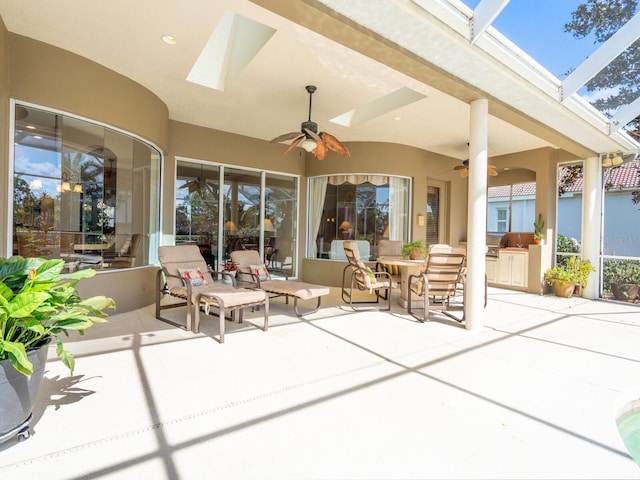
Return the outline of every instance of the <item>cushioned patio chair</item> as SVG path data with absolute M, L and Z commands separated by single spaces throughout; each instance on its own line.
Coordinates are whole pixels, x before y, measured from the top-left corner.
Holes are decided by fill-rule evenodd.
M 252 250 L 238 250 L 231 253 L 230 257 L 239 269 L 237 279 L 240 283 L 245 282 L 269 293 L 273 297 L 284 296 L 287 305 L 290 297 L 294 298 L 294 313 L 299 317 L 314 313 L 320 308 L 322 296 L 327 295 L 331 292 L 329 287 L 302 282 L 289 280 L 285 271 L 273 269 L 274 274 L 277 270 L 284 276 L 284 280 L 280 279 L 272 279 L 269 269 L 262 261 L 258 251 Z M 316 307 L 302 313 L 298 307 L 298 300 L 309 300 L 317 298 Z
M 409 276 L 408 297 L 408 313 L 421 322 L 426 322 L 430 311 L 439 311 L 445 315 L 459 322 L 464 322 L 464 307 L 466 292 L 464 287 L 465 277 L 463 270 L 465 259 L 465 255 L 458 253 L 430 253 L 427 258 L 425 270 L 419 274 Z M 413 302 L 416 296 L 424 302 L 419 316 L 414 313 Z M 456 316 L 450 312 L 455 310 L 462 311 L 462 316 Z M 457 301 L 456 298 L 460 293 L 463 301 Z M 463 284 L 459 291 L 459 283 Z
M 253 288 L 236 288 L 234 279 L 229 275 L 233 285 L 224 284 L 219 281 L 225 274 L 210 270 L 201 254 L 197 245 L 185 245 L 181 246 L 159 246 L 159 259 L 161 266 L 156 278 L 156 318 L 186 330 L 191 330 L 192 312 L 195 306 L 195 317 L 194 332 L 199 333 L 200 309 L 209 314 L 212 308 L 218 309 L 220 324 L 219 342 L 224 343 L 226 312 L 234 313 L 240 324 L 243 320 L 243 312 L 244 308 L 262 306 L 264 310 L 264 322 L 263 331 L 268 330 L 269 297 L 264 291 Z M 161 316 L 161 310 L 179 307 L 187 305 L 186 327 L 176 322 Z M 162 305 L 161 302 L 165 294 L 185 301 Z
M 341 292 L 343 301 L 347 303 L 355 310 L 364 310 L 365 308 L 356 308 L 355 305 L 360 304 L 369 304 L 366 309 L 376 309 L 387 311 L 391 309 L 391 289 L 393 285 L 391 275 L 385 271 L 373 271 L 365 265 L 360 256 L 358 245 L 355 241 L 343 241 L 343 247 L 348 263 L 343 270 Z M 375 301 L 371 300 L 362 300 L 354 301 L 354 292 L 367 292 L 375 296 Z M 370 304 L 378 304 L 381 299 L 386 301 L 386 306 L 380 307 L 375 307 Z

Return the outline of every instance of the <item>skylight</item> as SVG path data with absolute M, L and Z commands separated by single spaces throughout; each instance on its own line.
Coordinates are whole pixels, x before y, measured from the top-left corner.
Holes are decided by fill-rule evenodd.
M 187 77 L 188 81 L 221 91 L 225 90 L 226 85 L 234 80 L 251 61 L 277 30 L 230 11 L 226 11 L 213 32 Z
M 338 116 L 330 120 L 331 122 L 345 126 L 350 127 L 357 125 L 422 99 L 426 97 L 425 95 L 405 87 L 400 89 L 366 104 L 360 106 L 355 109 Z

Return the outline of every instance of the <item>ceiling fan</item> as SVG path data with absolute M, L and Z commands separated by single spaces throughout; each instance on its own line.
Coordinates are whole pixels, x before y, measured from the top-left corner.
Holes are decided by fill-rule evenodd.
M 460 173 L 462 177 L 467 177 L 469 174 L 469 159 L 462 161 L 462 164 L 454 167 L 454 170 L 461 170 Z M 487 165 L 487 176 L 497 176 L 498 174 L 496 170 L 496 166 L 492 165 Z
M 184 188 L 188 189 L 188 193 L 191 194 L 195 192 L 208 190 L 214 195 L 216 195 L 215 187 L 206 180 L 208 180 L 204 175 L 203 167 L 201 164 L 201 175 L 193 180 L 187 182 L 178 188 L 184 189 Z
M 318 132 L 318 127 L 317 123 L 311 121 L 312 94 L 316 91 L 316 86 L 312 85 L 306 85 L 306 90 L 309 94 L 309 113 L 308 120 L 301 123 L 301 128 L 300 132 L 292 132 L 280 135 L 272 139 L 270 143 L 277 143 L 292 140 L 292 142 L 282 154 L 285 155 L 298 146 L 313 154 L 318 160 L 324 160 L 329 149 L 344 156 L 350 156 L 349 150 L 336 138 L 326 132 Z

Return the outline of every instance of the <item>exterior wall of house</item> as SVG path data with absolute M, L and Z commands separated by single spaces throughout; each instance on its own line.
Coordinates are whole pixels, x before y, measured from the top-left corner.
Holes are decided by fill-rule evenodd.
M 306 229 L 306 191 L 305 162 L 304 157 L 300 158 L 297 152 L 291 152 L 283 157 L 282 153 L 286 147 L 281 144 L 274 144 L 258 139 L 210 129 L 175 121 L 169 121 L 169 149 L 165 153 L 163 188 L 163 216 L 161 223 L 164 244 L 172 244 L 175 231 L 174 208 L 176 158 L 191 159 L 290 174 L 300 176 L 300 189 L 298 231 L 300 238 L 298 245 L 298 258 L 304 258 L 304 233 Z M 303 266 L 300 262 L 299 275 L 303 276 Z
M 155 144 L 165 152 L 168 144 L 168 109 L 160 99 L 147 89 L 123 76 L 105 68 L 96 63 L 61 49 L 19 35 L 7 34 L 3 26 L 0 31 L 0 92 L 2 103 L 0 110 L 0 133 L 3 137 L 2 145 L 9 145 L 7 123 L 10 98 L 60 110 L 127 131 Z M 79 283 L 78 294 L 86 297 L 99 294 L 108 295 L 116 300 L 119 312 L 127 311 L 154 303 L 154 297 L 156 265 L 124 271 L 100 272 L 97 276 Z M 8 198 L 12 183 L 8 176 L 8 148 L 3 148 L 0 152 L 2 177 L 0 190 L 4 199 Z M 10 251 L 6 234 L 0 238 L 0 247 L 4 253 Z M 3 225 L 7 225 L 7 202 L 1 202 L 4 219 Z
M 456 244 L 466 239 L 467 188 L 467 180 L 462 177 L 452 168 L 460 163 L 449 158 L 409 146 L 387 143 L 365 142 L 354 142 L 348 144 L 351 155 L 348 159 L 331 153 L 324 161 L 319 161 L 311 156 L 307 156 L 306 167 L 307 177 L 334 174 L 366 173 L 400 175 L 412 177 L 412 197 L 410 201 L 412 222 L 410 235 L 413 240 L 426 239 L 426 227 L 417 226 L 417 212 L 425 213 L 427 200 L 427 178 L 448 181 L 449 192 L 447 218 L 448 231 L 444 233 L 443 242 Z M 314 272 L 309 281 L 337 287 L 341 285 L 341 275 L 346 262 L 306 258 L 302 250 L 303 272 Z M 305 241 L 305 236 L 301 234 L 301 240 Z
M 534 228 L 533 223 L 536 217 L 535 210 L 536 205 L 535 196 L 519 196 L 513 198 L 511 206 L 511 231 L 516 232 L 533 232 Z M 510 209 L 509 199 L 504 197 L 488 199 L 487 226 L 487 230 L 493 232 L 498 231 L 498 209 Z

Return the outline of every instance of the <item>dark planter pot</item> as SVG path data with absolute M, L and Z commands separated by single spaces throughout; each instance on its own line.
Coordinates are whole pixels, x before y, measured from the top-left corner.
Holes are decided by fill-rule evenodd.
M 611 283 L 611 290 L 613 295 L 616 300 L 629 302 L 640 298 L 640 285 L 631 283 Z
M 31 419 L 32 411 L 43 376 L 47 357 L 49 340 L 46 344 L 35 350 L 28 352 L 27 356 L 33 364 L 33 373 L 30 379 L 15 370 L 8 359 L 0 361 L 0 443 L 18 435 L 22 439 L 28 437 L 28 425 Z

